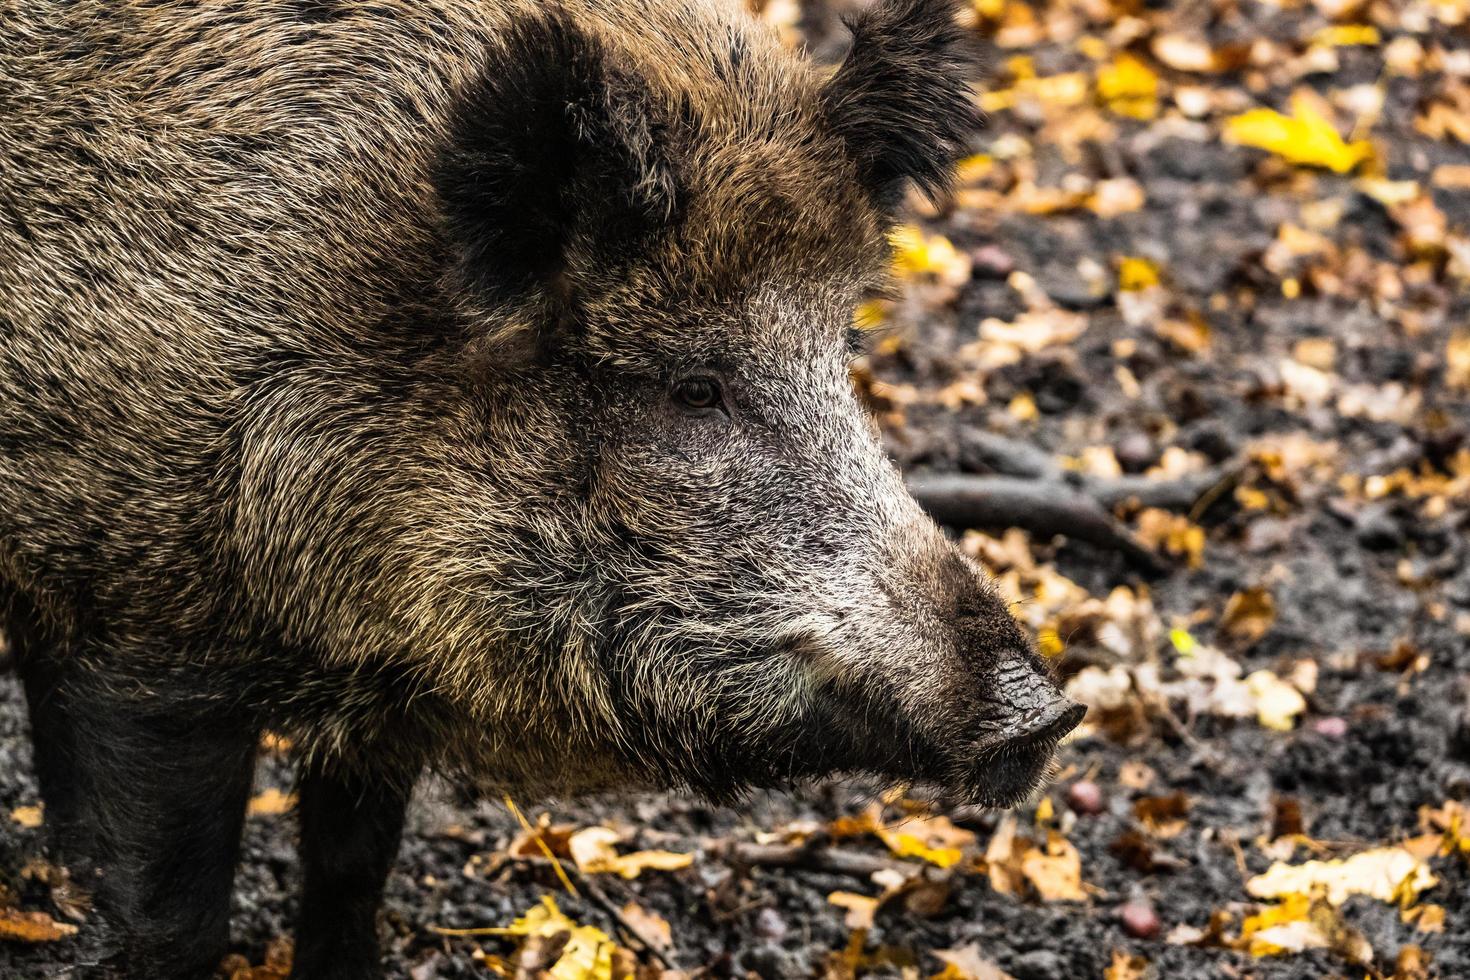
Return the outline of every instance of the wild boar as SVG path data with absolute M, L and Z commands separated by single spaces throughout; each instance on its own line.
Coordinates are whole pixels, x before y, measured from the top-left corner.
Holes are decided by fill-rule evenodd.
M 378 972 L 375 916 L 415 779 L 430 768 L 527 796 L 633 786 L 684 787 L 719 800 L 804 778 L 856 772 L 929 783 L 973 802 L 1006 806 L 1030 791 L 1082 709 L 1061 697 L 992 586 L 912 502 L 852 391 L 846 369 L 852 308 L 887 267 L 887 232 L 906 185 L 938 193 L 975 122 L 953 0 L 891 0 L 855 18 L 846 61 L 827 71 L 788 51 L 731 0 L 225 0 L 215 3 L 43 0 L 0 5 L 0 606 L 24 678 L 48 823 L 70 861 L 99 869 L 99 900 L 126 940 L 119 968 L 144 977 L 208 976 L 227 945 L 230 883 L 260 733 L 282 732 L 299 752 L 304 891 L 293 977 L 364 977 Z

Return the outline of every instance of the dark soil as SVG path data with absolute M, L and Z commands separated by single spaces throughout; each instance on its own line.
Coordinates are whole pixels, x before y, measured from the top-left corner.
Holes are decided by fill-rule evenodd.
M 908 469 L 965 469 L 964 430 L 1003 432 L 1059 457 L 1109 445 L 1126 466 L 1149 466 L 1171 445 L 1228 460 L 1268 436 L 1292 432 L 1338 448 L 1325 467 L 1278 479 L 1254 470 L 1247 480 L 1273 497 L 1271 508 L 1250 510 L 1228 493 L 1193 516 L 1208 534 L 1201 560 L 1146 582 L 1162 622 L 1183 624 L 1254 671 L 1309 657 L 1321 671 L 1306 714 L 1289 733 L 1205 714 L 1174 726 L 1155 716 L 1120 741 L 1096 731 L 1061 750 L 1064 779 L 1049 795 L 1061 814 L 1068 783 L 1086 774 L 1102 788 L 1103 810 L 1068 827 L 1093 898 L 1052 904 L 994 891 L 983 874 L 956 875 L 950 900 L 931 918 L 885 908 L 865 944 L 904 951 L 872 974 L 899 976 L 904 955 L 927 977 L 943 966 L 931 952 L 970 944 L 1020 980 L 1101 978 L 1116 949 L 1143 955 L 1161 977 L 1316 977 L 1365 973 L 1324 950 L 1262 960 L 1237 950 L 1169 944 L 1164 938 L 1177 924 L 1207 925 L 1213 912 L 1254 910 L 1242 876 L 1263 872 L 1279 800 L 1298 804 L 1306 834 L 1345 853 L 1421 833 L 1418 808 L 1470 797 L 1470 570 L 1465 561 L 1470 499 L 1460 490 L 1434 515 L 1407 492 L 1371 500 L 1338 482 L 1342 474 L 1447 473 L 1470 431 L 1470 393 L 1450 383 L 1446 347 L 1455 328 L 1470 323 L 1470 287 L 1443 253 L 1411 251 L 1394 216 L 1347 177 L 1295 168 L 1219 139 L 1219 115 L 1195 127 L 1119 117 L 1088 105 L 1114 127 L 1110 141 L 1069 154 L 1043 140 L 1039 121 L 1020 111 L 996 113 L 977 150 L 1017 136 L 1031 148 L 1038 184 L 1058 185 L 1063 174 L 1134 178 L 1147 194 L 1141 209 L 1106 219 L 1084 208 L 1036 214 L 963 208 L 921 223 L 975 258 L 975 274 L 951 300 L 910 302 L 892 316 L 898 340 L 868 358 L 874 377 L 913 390 L 917 398 L 884 418 L 895 456 Z M 870 801 L 862 787 L 840 786 L 757 798 L 731 809 L 665 796 L 551 805 L 555 821 L 626 829 L 630 845 L 697 853 L 687 871 L 597 880 L 615 906 L 633 900 L 672 924 L 672 965 L 722 976 L 819 977 L 851 937 L 830 891 L 878 892 L 866 880 L 817 871 L 731 867 L 718 847 L 804 819 L 827 822 Z M 513 860 L 489 875 L 465 873 L 473 858 L 502 854 L 518 825 L 499 802 L 463 802 L 446 786 L 425 788 L 390 886 L 385 924 L 390 976 L 420 980 L 487 975 L 472 951 L 511 953 L 508 941 L 438 938 L 427 927 L 504 925 L 551 893 L 572 918 L 616 932 L 602 905 L 564 894 L 547 863 Z M 1470 227 L 1470 190 L 1431 187 L 1436 166 L 1470 163 L 1465 146 L 1418 132 L 1413 121 L 1452 76 L 1428 70 L 1386 82 L 1387 104 L 1372 134 L 1389 179 L 1422 183 L 1455 235 Z M 986 403 L 946 408 L 936 394 L 966 375 L 955 356 L 987 316 L 1010 321 L 1026 308 L 1009 272 L 1027 271 L 1053 303 L 1088 317 L 1084 334 L 978 377 Z M 1470 866 L 1460 858 L 1434 858 L 1439 884 L 1422 897 L 1446 908 L 1444 932 L 1418 933 L 1388 904 L 1353 898 L 1343 916 L 1366 936 L 1385 975 L 1407 943 L 1424 948 L 1438 977 L 1470 977 Z M 295 862 L 290 816 L 260 816 L 247 823 L 233 929 L 238 950 L 256 964 L 293 918 Z M 11 808 L 36 803 L 19 688 L 7 675 L 0 685 L 0 876 L 30 907 L 51 910 L 44 885 L 19 880 L 18 870 L 41 853 L 41 835 L 8 819 Z M 1197 310 L 1209 327 L 1209 348 L 1192 353 L 1125 319 L 1111 290 L 1097 296 L 1077 267 L 1088 258 L 1110 270 L 1120 256 L 1145 256 L 1160 265 L 1170 310 Z M 1412 411 L 1350 416 L 1339 401 L 1303 406 L 1284 392 L 1279 366 L 1307 336 L 1335 340 L 1334 384 L 1378 392 L 1395 383 L 1421 400 Z M 1327 92 L 1381 76 L 1384 45 L 1341 49 L 1338 70 L 1284 81 L 1266 66 L 1195 79 L 1155 65 L 1167 88 L 1188 83 L 1250 92 L 1250 102 L 1280 106 L 1296 83 Z M 1115 844 L 1138 824 L 1118 769 L 1136 759 L 1158 773 L 1149 795 L 1185 792 L 1191 802 L 1182 833 L 1154 840 L 1154 870 Z M 1299 292 L 1263 265 L 1263 253 L 1306 204 L 1340 201 L 1341 217 L 1320 233 L 1342 251 L 1335 257 L 1302 259 Z M 0 977 L 60 976 L 109 945 L 104 925 L 94 914 L 75 939 L 35 946 L 0 943 Z M 1032 553 L 1096 596 L 1143 579 L 1115 553 L 1032 535 Z M 1291 10 L 1242 2 L 1231 17 L 1205 21 L 1204 33 L 1266 38 L 1296 50 L 1327 21 L 1309 7 Z M 1222 634 L 1218 617 L 1231 594 L 1264 583 L 1273 593 L 1277 618 L 1259 642 L 1243 647 Z M 1307 266 L 1342 272 L 1349 253 L 1362 253 L 1401 272 L 1398 295 L 1325 287 Z M 1043 75 L 1090 68 L 1074 46 L 1041 39 L 1026 48 Z M 1163 922 L 1156 938 L 1136 939 L 1123 930 L 1117 906 L 1139 896 L 1152 902 Z M 1421 32 L 1385 30 L 1383 43 L 1404 36 L 1466 55 L 1466 38 L 1432 22 Z M 1428 659 L 1424 670 L 1381 668 L 1374 660 L 1403 640 Z M 958 812 L 984 848 L 999 815 Z M 283 761 L 264 764 L 261 785 L 288 783 Z M 1039 414 L 1026 420 L 1006 409 L 1025 393 Z M 1093 661 L 1087 649 L 1067 651 L 1064 673 Z M 841 846 L 882 854 L 880 843 L 858 839 Z

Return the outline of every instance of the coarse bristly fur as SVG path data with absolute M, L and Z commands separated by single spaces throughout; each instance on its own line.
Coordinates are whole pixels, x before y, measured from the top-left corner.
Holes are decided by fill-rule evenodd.
M 304 887 L 295 976 L 367 976 L 376 969 L 373 918 L 415 777 L 427 766 L 527 796 L 643 785 L 693 788 L 718 800 L 808 777 L 862 773 L 931 783 L 970 800 L 1005 805 L 1028 792 L 1080 710 L 1062 699 L 992 587 L 910 500 L 848 384 L 845 343 L 854 303 L 883 275 L 893 206 L 905 183 L 940 193 L 974 120 L 953 0 L 892 0 L 856 17 L 848 60 L 829 73 L 788 51 L 733 3 L 710 0 L 338 0 L 190 3 L 0 0 L 0 614 L 25 680 L 48 823 L 77 864 L 100 867 L 100 900 L 125 937 L 121 963 L 136 976 L 208 975 L 226 942 L 229 887 L 255 744 L 266 729 L 288 735 L 301 759 Z

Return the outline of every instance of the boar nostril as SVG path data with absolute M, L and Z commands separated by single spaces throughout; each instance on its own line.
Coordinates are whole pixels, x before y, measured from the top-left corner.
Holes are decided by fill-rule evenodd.
M 1023 725 L 1021 737 L 1033 742 L 1054 744 L 1079 725 L 1086 713 L 1086 707 L 1065 697 L 1059 697 L 1034 717 L 1031 725 Z
M 1043 704 L 1021 715 L 1005 726 L 1005 730 L 989 743 L 985 748 L 1002 752 L 1032 746 L 1053 746 L 1081 722 L 1086 713 L 1084 706 L 1059 694 L 1050 698 Z

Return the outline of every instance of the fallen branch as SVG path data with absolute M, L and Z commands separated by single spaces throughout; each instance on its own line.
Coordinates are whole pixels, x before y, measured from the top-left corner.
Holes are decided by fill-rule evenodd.
M 1152 574 L 1165 574 L 1170 564 L 1140 542 L 1092 496 L 1062 482 L 1003 476 L 981 476 L 921 473 L 908 476 L 907 485 L 914 498 L 940 523 L 959 528 L 996 527 L 1018 527 L 1048 535 L 1059 534 L 1121 553 L 1129 562 Z
M 813 842 L 801 844 L 763 844 L 747 842 L 730 842 L 712 852 L 732 865 L 792 868 L 823 871 L 865 878 L 879 871 L 890 870 L 903 870 L 903 866 L 894 861 L 859 852 L 817 845 Z

